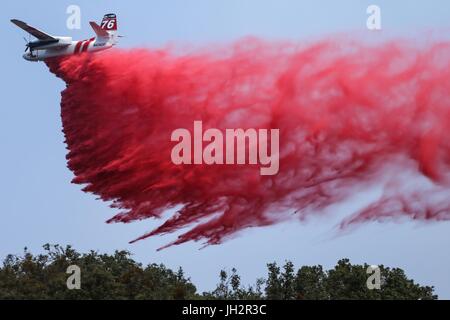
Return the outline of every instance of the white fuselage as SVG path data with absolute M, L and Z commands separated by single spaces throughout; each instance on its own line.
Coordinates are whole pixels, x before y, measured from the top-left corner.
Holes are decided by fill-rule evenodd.
M 58 43 L 54 43 L 32 49 L 32 51 L 24 54 L 23 57 L 25 60 L 32 61 L 42 61 L 47 59 L 61 56 L 65 56 L 77 54 L 85 52 L 93 52 L 105 50 L 109 49 L 113 47 L 113 42 L 106 38 L 92 38 L 87 40 L 77 41 L 72 41 L 72 38 L 68 37 L 54 37 L 60 40 Z M 61 44 L 68 44 L 62 47 Z

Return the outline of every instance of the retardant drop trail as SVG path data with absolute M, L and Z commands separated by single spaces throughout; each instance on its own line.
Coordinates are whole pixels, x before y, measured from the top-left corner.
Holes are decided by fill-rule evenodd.
M 323 212 L 329 205 L 342 202 L 362 186 L 378 182 L 388 166 L 395 163 L 398 169 L 391 174 L 380 199 L 359 212 L 351 212 L 341 227 L 365 221 L 404 217 L 421 220 L 450 220 L 450 185 L 449 181 L 450 147 L 450 46 L 446 43 L 417 47 L 399 42 L 368 46 L 349 41 L 324 41 L 308 45 L 274 44 L 252 39 L 245 39 L 226 48 L 216 48 L 189 54 L 176 54 L 168 51 L 147 49 L 87 54 L 47 62 L 51 70 L 68 84 L 62 95 L 62 122 L 68 148 L 68 166 L 75 176 L 73 182 L 85 185 L 84 191 L 96 194 L 121 211 L 108 222 L 125 222 L 160 217 L 167 209 L 182 208 L 157 228 L 136 240 L 189 227 L 172 245 L 192 240 L 204 240 L 209 244 L 216 244 L 246 227 L 265 226 L 292 218 L 292 211 L 300 219 Z M 233 128 L 280 129 L 280 167 L 277 175 L 261 176 L 258 167 L 247 165 L 174 165 L 170 157 L 174 142 L 170 141 L 171 133 L 178 128 L 191 128 L 195 120 L 202 120 L 204 128 Z M 426 184 L 404 186 L 396 176 L 405 168 L 426 179 Z

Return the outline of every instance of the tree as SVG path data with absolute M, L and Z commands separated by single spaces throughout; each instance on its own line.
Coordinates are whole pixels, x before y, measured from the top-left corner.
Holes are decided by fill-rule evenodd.
M 367 277 L 366 268 L 360 265 L 352 265 L 348 259 L 343 259 L 338 261 L 338 262 L 334 269 L 329 270 L 325 282 L 325 288 L 327 289 L 327 293 L 330 299 L 368 299 L 375 298 L 374 293 L 375 290 L 369 290 L 366 285 Z
M 245 289 L 241 284 L 241 279 L 237 272 L 237 271 L 234 267 L 231 271 L 230 277 L 225 270 L 221 270 L 219 275 L 220 281 L 216 288 L 211 292 L 204 292 L 203 297 L 207 299 L 216 299 L 243 300 L 258 300 L 263 298 L 262 287 L 266 281 L 263 279 L 257 279 L 255 286 L 249 286 Z
M 282 290 L 282 286 L 280 276 L 280 269 L 277 265 L 276 262 L 271 263 L 267 264 L 268 272 L 268 277 L 265 290 L 267 299 L 274 300 L 281 300 L 283 296 Z
M 295 275 L 294 266 L 292 262 L 290 261 L 286 261 L 285 265 L 283 267 L 283 271 L 280 276 L 280 280 L 281 292 L 282 296 L 281 297 L 282 300 L 291 300 L 295 299 L 296 295 L 295 288 Z
M 317 300 L 321 300 L 329 298 L 327 291 L 325 287 L 326 275 L 321 265 L 316 266 L 304 266 L 299 269 L 296 276 L 295 291 L 296 289 L 296 299 Z

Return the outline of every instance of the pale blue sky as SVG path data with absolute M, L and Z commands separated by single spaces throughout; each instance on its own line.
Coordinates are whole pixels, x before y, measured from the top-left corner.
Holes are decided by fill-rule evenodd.
M 52 34 L 86 38 L 92 34 L 87 21 L 94 20 L 99 21 L 104 13 L 114 12 L 118 14 L 120 33 L 127 37 L 121 40 L 121 47 L 128 48 L 140 46 L 157 47 L 169 43 L 206 45 L 213 42 L 227 42 L 250 34 L 269 39 L 287 39 L 298 41 L 317 38 L 335 33 L 357 33 L 367 39 L 396 35 L 413 37 L 420 41 L 426 32 L 436 30 L 450 39 L 450 3 L 444 0 L 386 1 L 345 0 L 287 1 L 242 0 L 142 1 L 17 1 L 2 1 L 0 13 L 0 32 L 2 43 L 0 54 L 1 85 L 0 128 L 0 196 L 2 206 L 0 228 L 0 258 L 9 253 L 20 253 L 25 246 L 36 252 L 45 243 L 71 244 L 83 251 L 94 249 L 111 252 L 115 249 L 128 249 L 141 263 L 161 262 L 174 269 L 181 265 L 201 290 L 212 289 L 217 282 L 219 269 L 237 267 L 245 283 L 249 283 L 261 276 L 265 276 L 267 262 L 290 259 L 298 266 L 306 264 L 321 264 L 329 268 L 340 258 L 347 257 L 356 263 L 384 264 L 404 268 L 409 276 L 424 284 L 434 285 L 442 298 L 450 298 L 450 223 L 420 224 L 407 221 L 403 223 L 367 224 L 344 236 L 333 237 L 333 227 L 340 217 L 374 197 L 376 193 L 359 194 L 354 200 L 331 209 L 333 214 L 328 217 L 313 219 L 308 223 L 291 222 L 271 227 L 244 231 L 240 236 L 221 245 L 198 250 L 202 244 L 190 243 L 159 252 L 154 249 L 174 239 L 174 235 L 150 239 L 129 246 L 128 242 L 157 225 L 153 220 L 126 225 L 108 225 L 103 222 L 115 213 L 108 205 L 80 191 L 81 186 L 69 184 L 73 174 L 66 168 L 64 145 L 60 117 L 60 92 L 64 87 L 63 82 L 50 74 L 44 64 L 26 62 L 21 57 L 24 48 L 23 33 L 8 21 L 12 18 L 22 19 Z M 366 31 L 366 9 L 369 4 L 378 4 L 382 10 L 382 33 Z M 66 30 L 66 7 L 71 4 L 80 5 L 82 12 L 82 30 Z

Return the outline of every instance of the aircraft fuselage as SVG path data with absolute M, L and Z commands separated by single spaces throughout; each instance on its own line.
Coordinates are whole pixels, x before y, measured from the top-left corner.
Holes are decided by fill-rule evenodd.
M 26 60 L 35 62 L 39 61 L 43 61 L 47 59 L 61 56 L 65 56 L 83 53 L 84 52 L 96 52 L 106 50 L 112 48 L 113 46 L 110 42 L 100 41 L 96 38 L 92 38 L 88 40 L 78 41 L 72 41 L 71 38 L 58 37 L 59 42 L 40 43 L 36 41 L 36 46 L 37 47 L 33 48 L 33 43 L 30 44 L 31 52 L 24 53 L 23 58 Z M 66 46 L 61 48 L 61 43 L 70 43 Z

